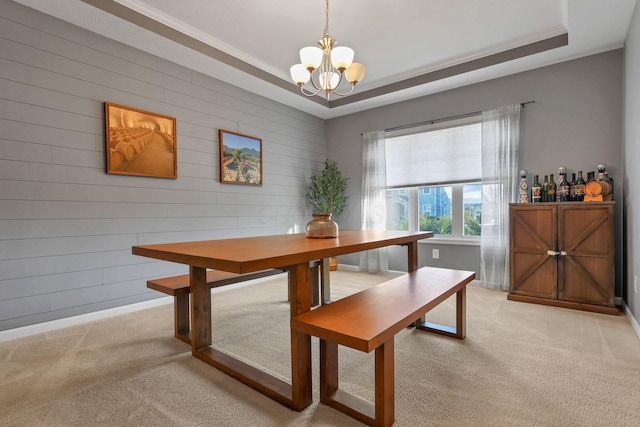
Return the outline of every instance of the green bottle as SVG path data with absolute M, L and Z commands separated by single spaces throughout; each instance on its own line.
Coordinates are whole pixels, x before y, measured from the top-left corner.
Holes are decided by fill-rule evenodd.
M 547 202 L 555 202 L 556 200 L 556 195 L 557 185 L 554 181 L 554 174 L 550 174 L 549 182 L 548 185 L 547 198 Z

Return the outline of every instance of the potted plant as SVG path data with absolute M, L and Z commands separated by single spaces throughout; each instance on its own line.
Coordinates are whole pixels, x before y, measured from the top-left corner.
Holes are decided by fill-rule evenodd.
M 312 174 L 309 190 L 306 196 L 312 208 L 314 219 L 307 224 L 307 236 L 317 238 L 329 238 L 338 236 L 338 227 L 333 218 L 337 217 L 343 210 L 347 202 L 346 189 L 348 178 L 343 175 L 339 170 L 336 162 L 327 158 L 324 163 L 324 168 L 320 174 Z

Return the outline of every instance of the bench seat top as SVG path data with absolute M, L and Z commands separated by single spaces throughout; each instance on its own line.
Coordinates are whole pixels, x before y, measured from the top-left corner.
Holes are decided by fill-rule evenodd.
M 429 267 L 423 267 L 415 271 L 407 273 L 365 290 L 299 315 L 291 319 L 291 328 L 298 331 L 365 352 L 371 351 L 417 320 L 425 313 L 462 289 L 475 278 L 475 272 Z
M 227 272 L 219 270 L 207 270 L 207 282 L 212 288 L 241 282 L 254 279 L 282 273 L 282 270 L 274 269 L 270 269 L 244 274 L 239 274 Z M 190 290 L 188 274 L 161 278 L 147 281 L 147 287 L 154 290 L 173 296 L 188 294 Z

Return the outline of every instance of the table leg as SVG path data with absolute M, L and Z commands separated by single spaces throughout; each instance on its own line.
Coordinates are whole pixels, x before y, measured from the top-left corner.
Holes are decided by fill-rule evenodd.
M 321 261 L 320 284 L 320 304 L 327 304 L 331 302 L 330 291 L 330 269 L 329 271 L 330 258 L 326 258 Z
M 407 272 L 417 271 L 418 267 L 418 244 L 416 240 L 407 244 L 408 261 L 407 268 Z M 416 320 L 412 325 L 417 326 L 420 322 L 424 322 L 424 316 Z
M 291 354 L 292 376 L 292 403 L 295 410 L 300 411 L 312 403 L 312 383 L 311 360 L 311 336 L 291 330 Z M 309 263 L 303 263 L 289 267 L 289 284 L 291 296 L 290 307 L 290 314 L 291 318 L 299 314 L 309 311 L 311 307 L 311 281 Z
M 192 340 L 191 338 L 192 350 L 194 353 L 198 350 L 211 345 L 212 341 L 211 320 L 211 292 L 206 279 L 206 268 L 190 266 L 191 310 Z
M 410 272 L 414 271 L 418 269 L 418 244 L 416 240 L 407 244 L 408 260 L 408 267 L 407 271 Z
M 311 306 L 314 307 L 320 304 L 320 292 L 321 287 L 320 282 L 320 272 L 322 263 L 314 261 L 309 264 L 310 265 L 311 295 Z

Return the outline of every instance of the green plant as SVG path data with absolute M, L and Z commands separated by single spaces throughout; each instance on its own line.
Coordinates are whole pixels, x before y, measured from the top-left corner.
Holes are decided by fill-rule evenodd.
M 311 206 L 314 213 L 331 213 L 334 218 L 342 212 L 347 202 L 346 189 L 348 178 L 341 174 L 335 161 L 328 159 L 324 161 L 324 170 L 319 174 L 312 174 L 309 190 L 306 196 Z

